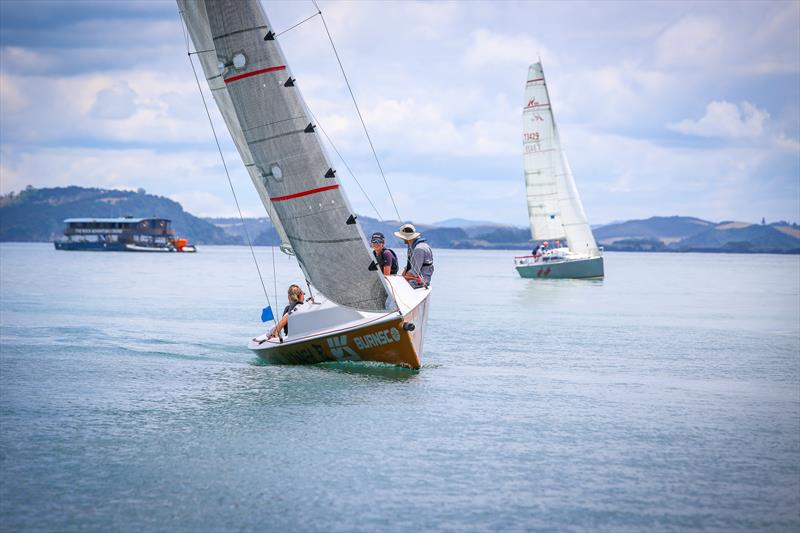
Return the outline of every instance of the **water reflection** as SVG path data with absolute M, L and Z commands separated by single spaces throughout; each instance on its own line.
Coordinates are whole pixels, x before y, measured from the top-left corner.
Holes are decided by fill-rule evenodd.
M 416 377 L 419 373 L 419 369 L 414 369 L 375 362 L 357 361 L 343 361 L 341 362 L 334 361 L 308 365 L 306 368 L 332 372 L 343 374 L 358 375 L 376 378 L 389 381 L 405 381 Z M 294 366 L 295 365 L 279 365 L 267 362 L 259 358 L 256 358 L 250 361 L 251 365 L 255 366 L 278 367 L 282 368 Z
M 369 362 L 353 362 L 326 362 L 313 366 L 318 369 L 327 370 L 345 374 L 361 375 L 389 381 L 405 381 L 413 379 L 419 374 L 419 370 L 392 365 Z

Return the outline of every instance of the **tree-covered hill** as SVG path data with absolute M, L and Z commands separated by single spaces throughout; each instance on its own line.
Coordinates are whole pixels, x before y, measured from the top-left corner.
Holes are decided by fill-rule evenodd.
M 725 222 L 717 223 L 691 217 L 672 216 L 674 217 L 654 217 L 611 224 L 595 229 L 594 234 L 599 243 L 611 251 L 650 251 L 755 252 L 800 253 L 800 230 L 797 225 L 782 221 L 771 224 L 754 224 L 743 222 Z
M 617 240 L 644 239 L 658 239 L 665 243 L 676 242 L 687 237 L 703 232 L 715 226 L 714 222 L 692 217 L 673 216 L 669 217 L 655 217 L 639 220 L 633 220 L 605 225 L 594 230 L 595 239 L 603 245 L 612 244 Z
M 126 191 L 71 186 L 67 187 L 37 189 L 30 187 L 18 194 L 11 193 L 0 197 L 0 241 L 51 241 L 61 236 L 65 218 L 162 217 L 172 220 L 176 233 L 198 244 L 245 244 L 245 226 L 254 245 L 269 246 L 278 244 L 278 237 L 268 218 L 248 218 L 243 222 L 237 218 L 201 219 L 186 212 L 179 203 L 164 197 L 147 194 L 144 190 Z M 762 252 L 800 253 L 800 228 L 796 223 L 778 222 L 767 225 L 738 222 L 717 223 L 692 217 L 672 216 L 613 223 L 593 230 L 598 243 L 607 250 L 644 251 Z M 528 249 L 532 246 L 529 229 L 497 224 L 476 223 L 462 227 L 442 226 L 420 223 L 415 225 L 434 248 L 487 249 Z M 378 230 L 385 235 L 388 246 L 399 250 L 403 245 L 393 234 L 402 223 L 394 220 L 383 221 L 361 215 L 357 219 L 366 237 Z
M 236 236 L 228 235 L 221 229 L 202 219 L 185 212 L 179 203 L 164 197 L 147 194 L 141 188 L 138 192 L 69 186 L 65 187 L 36 189 L 30 187 L 17 194 L 12 193 L 0 197 L 0 241 L 52 241 L 62 235 L 64 218 L 104 218 L 129 216 L 136 217 L 150 217 L 155 216 L 170 219 L 178 235 L 187 237 L 191 242 L 201 244 L 236 244 L 242 242 Z
M 711 250 L 754 252 L 791 252 L 800 253 L 800 239 L 784 232 L 770 225 L 764 225 L 727 222 L 682 240 L 677 244 L 681 249 L 702 251 Z

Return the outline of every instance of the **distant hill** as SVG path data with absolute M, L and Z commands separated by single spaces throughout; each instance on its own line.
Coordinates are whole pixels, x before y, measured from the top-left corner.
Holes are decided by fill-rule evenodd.
M 203 219 L 221 229 L 230 236 L 239 239 L 239 243 L 246 243 L 248 234 L 254 246 L 272 246 L 280 244 L 280 241 L 269 218 L 244 218 L 244 225 L 241 218 L 209 218 L 207 217 Z
M 611 224 L 595 229 L 594 234 L 599 244 L 611 251 L 658 251 L 747 252 L 800 253 L 800 229 L 797 225 L 782 221 L 768 225 L 729 221 L 718 223 L 696 218 L 675 216 L 673 217 L 656 217 Z
M 711 250 L 717 250 L 743 252 L 778 252 L 791 251 L 800 254 L 800 238 L 794 236 L 771 225 L 762 225 L 737 222 L 724 222 L 708 230 L 682 240 L 677 244 L 681 249 L 702 251 Z
M 488 221 L 478 221 L 460 218 L 452 218 L 432 223 L 431 226 L 444 227 L 468 228 L 476 226 L 502 226 L 504 225 Z
M 770 225 L 760 225 L 726 222 L 718 224 L 714 222 L 692 217 L 672 216 L 613 223 L 593 230 L 598 243 L 610 251 L 735 252 L 755 252 L 800 253 L 800 226 L 781 221 Z M 427 224 L 415 224 L 433 247 L 463 249 L 497 249 L 526 250 L 532 247 L 529 229 L 497 224 L 472 226 L 460 228 L 444 227 Z M 393 234 L 401 224 L 396 221 L 382 221 L 362 215 L 357 217 L 366 237 L 379 230 L 386 236 L 388 246 L 397 249 L 403 245 Z M 256 245 L 278 245 L 278 238 L 267 218 L 244 219 Z M 241 221 L 237 219 L 208 219 L 235 236 L 243 235 Z
M 188 237 L 191 242 L 201 244 L 238 244 L 240 240 L 227 234 L 221 229 L 184 211 L 180 204 L 168 198 L 146 194 L 142 189 L 138 192 L 76 187 L 67 187 L 35 189 L 29 188 L 17 194 L 12 193 L 0 197 L 0 241 L 52 241 L 62 235 L 64 218 L 103 218 L 128 216 L 139 217 L 157 216 L 170 219 L 178 235 Z
M 501 225 L 478 226 L 466 228 L 441 227 L 424 223 L 414 225 L 434 248 L 489 249 L 530 249 L 530 233 L 528 229 L 517 228 Z M 361 215 L 357 218 L 367 239 L 376 231 L 384 234 L 388 246 L 394 248 L 402 247 L 402 243 L 394 234 L 402 224 L 397 221 L 383 221 Z M 254 245 L 263 245 L 267 246 L 279 244 L 278 237 L 268 218 L 248 218 L 244 219 Z M 216 225 L 230 235 L 245 238 L 241 220 L 237 218 L 206 218 L 205 220 Z
M 255 246 L 270 246 L 279 244 L 278 236 L 268 218 L 245 218 L 244 223 L 238 218 L 198 218 L 184 211 L 180 204 L 168 198 L 146 194 L 142 189 L 136 192 L 73 187 L 39 189 L 29 188 L 17 194 L 11 193 L 0 197 L 0 241 L 51 241 L 63 234 L 63 219 L 77 217 L 142 217 L 157 216 L 171 219 L 176 232 L 199 244 L 242 244 L 246 242 L 245 228 Z M 608 251 L 749 252 L 800 253 L 800 225 L 783 221 L 770 224 L 752 224 L 745 222 L 727 222 L 717 223 L 693 217 L 672 216 L 617 222 L 592 229 L 597 240 Z M 414 224 L 434 248 L 530 250 L 532 245 L 529 229 L 488 222 L 463 219 L 449 219 L 437 224 Z M 403 245 L 393 234 L 402 223 L 395 220 L 382 221 L 362 215 L 357 218 L 366 237 L 377 231 L 384 233 L 389 247 L 400 249 Z M 464 226 L 450 226 L 463 221 Z
M 714 222 L 692 217 L 674 216 L 670 217 L 652 217 L 648 219 L 613 223 L 594 229 L 593 232 L 598 243 L 605 245 L 612 244 L 617 240 L 642 239 L 657 239 L 667 244 L 679 241 L 707 230 L 715 226 Z

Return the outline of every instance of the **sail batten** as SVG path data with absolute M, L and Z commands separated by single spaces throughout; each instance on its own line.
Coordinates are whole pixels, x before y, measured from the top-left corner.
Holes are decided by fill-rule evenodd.
M 575 185 L 573 176 L 561 144 L 541 63 L 530 65 L 526 86 L 523 114 L 523 151 L 528 207 L 532 240 L 566 239 L 571 251 L 595 256 L 599 253 Z
M 341 187 L 327 176 L 333 168 L 310 119 L 310 113 L 300 93 L 292 74 L 277 40 L 263 38 L 270 25 L 259 0 L 177 0 L 181 10 L 192 14 L 184 16 L 196 49 L 215 49 L 217 54 L 203 54 L 203 68 L 218 105 L 254 184 L 281 237 L 283 249 L 290 246 L 308 280 L 318 291 L 337 304 L 367 311 L 384 311 L 390 303 L 384 280 L 377 272 L 367 270 L 373 257 L 358 224 L 346 224 L 352 211 Z

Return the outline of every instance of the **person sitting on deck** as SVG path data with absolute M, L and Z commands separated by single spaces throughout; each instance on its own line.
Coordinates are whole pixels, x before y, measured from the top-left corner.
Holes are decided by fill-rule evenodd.
M 303 304 L 305 300 L 305 295 L 301 288 L 295 284 L 291 284 L 288 289 L 288 297 L 289 303 L 285 308 L 282 316 L 275 327 L 269 333 L 268 338 L 272 338 L 278 336 L 281 329 L 284 331 L 284 335 L 288 335 L 288 321 L 289 315 L 293 313 L 297 308 L 298 306 Z
M 432 249 L 416 230 L 412 224 L 404 224 L 394 235 L 404 241 L 407 246 L 407 264 L 402 274 L 413 288 L 428 287 L 434 270 Z
M 394 275 L 398 273 L 399 267 L 397 257 L 394 251 L 385 247 L 385 238 L 383 234 L 379 232 L 374 232 L 371 237 L 371 244 L 376 263 L 384 275 Z
M 542 251 L 543 247 L 541 243 L 540 243 L 533 249 L 532 254 L 534 258 L 537 258 L 541 256 Z

